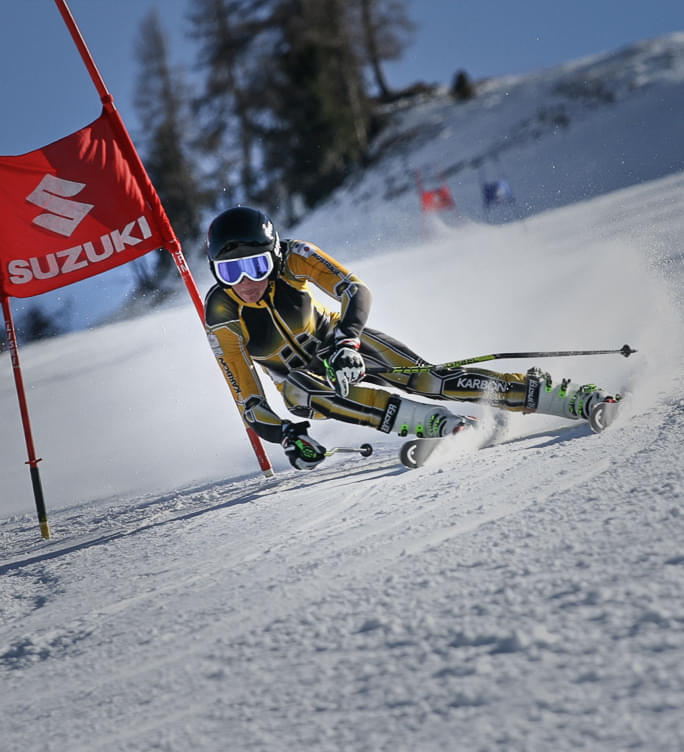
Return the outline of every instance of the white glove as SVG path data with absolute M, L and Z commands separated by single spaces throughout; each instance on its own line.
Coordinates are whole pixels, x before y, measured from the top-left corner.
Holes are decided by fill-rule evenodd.
M 363 358 L 358 351 L 361 342 L 356 338 L 345 338 L 336 340 L 334 352 L 327 362 L 326 367 L 326 378 L 328 382 L 340 396 L 347 397 L 350 385 L 358 382 L 365 377 L 365 364 Z

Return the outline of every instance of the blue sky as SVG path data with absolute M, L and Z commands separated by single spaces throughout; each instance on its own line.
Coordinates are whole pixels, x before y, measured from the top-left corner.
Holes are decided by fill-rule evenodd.
M 587 55 L 611 50 L 641 39 L 684 29 L 684 2 L 680 0 L 576 0 L 562 3 L 551 0 L 480 0 L 466 3 L 455 0 L 409 0 L 410 11 L 419 28 L 402 61 L 384 68 L 391 85 L 398 87 L 418 81 L 449 83 L 457 70 L 465 68 L 474 78 L 533 71 Z M 98 117 L 100 102 L 52 0 L 4 0 L 0 18 L 0 58 L 4 75 L 0 78 L 0 99 L 3 116 L 0 120 L 0 155 L 27 152 L 71 133 Z M 119 110 L 135 140 L 137 123 L 133 103 L 137 67 L 132 52 L 141 18 L 156 4 L 172 46 L 174 63 L 192 68 L 195 48 L 185 36 L 187 25 L 184 19 L 191 0 L 70 0 L 69 4 Z

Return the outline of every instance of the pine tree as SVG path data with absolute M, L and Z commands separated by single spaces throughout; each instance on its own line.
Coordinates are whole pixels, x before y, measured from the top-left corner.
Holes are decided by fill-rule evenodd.
M 140 68 L 135 99 L 135 105 L 141 126 L 143 149 L 143 160 L 176 234 L 188 257 L 192 258 L 192 250 L 200 246 L 199 240 L 202 230 L 202 210 L 209 198 L 200 186 L 190 147 L 191 122 L 189 110 L 190 99 L 181 73 L 171 68 L 168 53 L 168 44 L 157 13 L 154 9 L 143 19 L 136 45 L 136 55 Z M 170 254 L 159 251 L 154 271 L 154 280 L 157 286 L 167 281 L 173 266 Z M 142 280 L 141 287 L 149 286 L 149 279 Z
M 404 42 L 400 32 L 410 27 L 403 0 L 194 0 L 190 15 L 192 34 L 199 46 L 198 63 L 205 76 L 205 88 L 196 101 L 202 132 L 201 143 L 215 165 L 214 182 L 217 195 L 224 194 L 230 202 L 254 202 L 288 220 L 296 219 L 298 203 L 311 208 L 337 186 L 354 167 L 364 162 L 374 121 L 373 102 L 367 90 L 366 75 L 370 67 L 382 95 L 392 96 L 380 69 L 382 61 L 400 56 Z
M 18 318 L 16 329 L 18 338 L 21 342 L 26 343 L 56 336 L 68 331 L 70 322 L 72 303 L 68 301 L 59 308 L 49 313 L 39 303 L 31 302 Z
M 347 166 L 366 149 L 366 125 L 365 98 L 359 68 L 345 36 L 347 21 L 342 0 L 197 0 L 191 17 L 195 38 L 200 42 L 200 65 L 206 66 L 206 87 L 198 103 L 207 148 L 214 151 L 218 166 L 226 172 L 222 179 L 232 197 L 259 204 L 289 218 L 298 194 L 308 206 L 312 205 L 339 180 Z
M 269 3 L 258 0 L 195 0 L 190 13 L 191 35 L 199 42 L 198 64 L 205 77 L 204 91 L 195 100 L 195 111 L 200 120 L 198 146 L 211 157 L 214 164 L 210 177 L 217 203 L 224 203 L 229 206 L 240 200 L 252 200 L 257 194 L 258 137 L 253 119 L 259 107 L 259 100 L 252 83 L 256 75 L 254 68 L 255 57 L 249 51 L 256 37 L 271 25 Z
M 352 168 L 363 161 L 368 147 L 368 131 L 371 113 L 363 82 L 362 65 L 352 41 L 344 0 L 288 0 L 280 3 L 281 21 L 279 42 L 271 56 L 273 71 L 270 77 L 275 84 L 266 90 L 265 66 L 260 66 L 261 78 L 255 83 L 264 89 L 269 116 L 261 132 L 265 166 L 271 175 L 271 188 L 276 196 L 302 197 L 305 205 L 311 207 L 338 185 Z
M 391 100 L 394 96 L 385 78 L 382 66 L 383 61 L 396 60 L 400 58 L 416 26 L 408 15 L 405 0 L 354 0 L 351 5 L 357 7 L 351 12 L 358 11 L 360 18 L 358 27 L 361 31 L 361 44 L 365 61 L 370 68 L 380 95 L 380 100 Z

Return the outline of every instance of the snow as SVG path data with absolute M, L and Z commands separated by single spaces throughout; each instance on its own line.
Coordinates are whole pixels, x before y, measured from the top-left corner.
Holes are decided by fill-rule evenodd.
M 429 222 L 427 237 L 364 253 L 361 247 L 344 249 L 375 292 L 371 325 L 394 334 L 434 361 L 516 350 L 619 348 L 627 342 L 639 351 L 628 359 L 616 356 L 497 362 L 503 370 L 541 365 L 556 376 L 594 382 L 627 393 L 618 422 L 602 435 L 594 435 L 582 424 L 538 416 L 512 415 L 491 445 L 478 448 L 474 437 L 455 437 L 422 470 L 406 471 L 396 460 L 398 437 L 340 424 L 316 423 L 311 432 L 327 445 L 373 443 L 374 453 L 368 460 L 337 453 L 312 474 L 290 470 L 278 446 L 266 445 L 278 473 L 263 479 L 190 303 L 133 320 L 26 346 L 21 355 L 53 538 L 39 539 L 9 359 L 3 354 L 0 531 L 0 722 L 3 751 L 298 750 L 371 752 L 641 750 L 675 752 L 684 748 L 683 386 L 684 172 L 675 171 L 506 224 Z M 349 191 L 311 219 L 309 239 L 344 259 L 333 241 Z M 405 208 L 376 201 L 369 232 Z M 582 160 L 581 137 L 570 126 L 563 161 Z M 638 58 L 633 68 L 652 82 L 657 73 Z M 490 420 L 490 410 L 469 404 L 466 411 Z M 389 161 L 363 179 L 382 181 Z M 663 53 L 661 41 L 639 50 Z M 514 158 L 532 153 L 526 143 Z M 603 57 L 581 65 L 606 65 Z

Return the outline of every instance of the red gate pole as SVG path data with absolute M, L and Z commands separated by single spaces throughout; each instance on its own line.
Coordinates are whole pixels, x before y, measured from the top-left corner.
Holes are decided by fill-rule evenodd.
M 114 105 L 113 98 L 109 92 L 71 12 L 65 0 L 54 0 L 78 50 L 99 95 L 110 122 L 118 137 L 118 143 L 124 151 L 133 171 L 139 182 L 141 191 L 153 210 L 160 225 L 169 236 L 165 241 L 165 249 L 170 252 L 183 281 L 194 304 L 203 326 L 204 324 L 204 306 L 202 298 L 188 267 L 179 242 L 171 226 L 165 211 L 122 119 Z M 259 437 L 251 427 L 244 425 L 263 474 L 268 477 L 274 475 L 272 466 Z
M 30 474 L 41 533 L 44 539 L 50 539 L 50 531 L 38 466 L 41 459 L 36 457 L 28 409 L 19 358 L 18 347 L 11 308 L 8 297 L 2 295 L 2 308 L 5 321 L 5 328 L 22 421 L 28 456 L 27 464 L 30 468 Z

